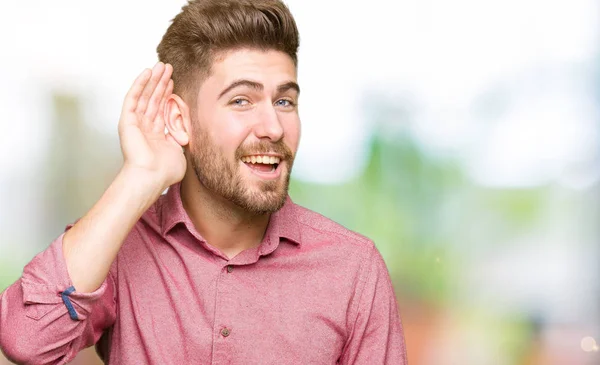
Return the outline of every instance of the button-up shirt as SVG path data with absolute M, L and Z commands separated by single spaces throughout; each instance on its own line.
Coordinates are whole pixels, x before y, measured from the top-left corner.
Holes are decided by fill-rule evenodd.
M 12 361 L 39 364 L 64 364 L 74 358 L 78 351 L 94 344 L 103 360 L 112 365 L 129 364 L 407 364 L 406 351 L 396 300 L 386 265 L 373 242 L 316 213 L 295 204 L 288 198 L 283 208 L 272 215 L 262 242 L 230 259 L 198 233 L 183 207 L 180 196 L 180 184 L 175 184 L 145 213 L 131 231 L 122 246 L 108 276 L 100 288 L 91 293 L 78 293 L 70 281 L 62 251 L 62 235 L 25 267 L 22 277 L 0 295 L 0 348 Z

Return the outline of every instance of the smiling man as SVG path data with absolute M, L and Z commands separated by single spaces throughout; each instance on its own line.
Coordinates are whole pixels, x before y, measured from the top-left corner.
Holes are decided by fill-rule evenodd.
M 118 129 L 125 163 L 116 178 L 93 208 L 26 266 L 21 278 L 0 296 L 0 347 L 9 358 L 18 363 L 65 364 L 82 349 L 95 344 L 101 358 L 112 364 L 406 364 L 406 352 L 395 296 L 384 261 L 372 241 L 292 202 L 287 193 L 290 175 L 300 139 L 297 72 L 298 31 L 288 8 L 278 0 L 199 0 L 188 3 L 175 18 L 158 46 L 159 64 L 139 75 L 125 98 Z

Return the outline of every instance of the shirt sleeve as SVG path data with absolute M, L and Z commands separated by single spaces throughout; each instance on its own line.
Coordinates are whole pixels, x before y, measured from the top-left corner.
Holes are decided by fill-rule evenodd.
M 358 281 L 356 295 L 357 301 L 351 303 L 349 314 L 349 336 L 344 347 L 340 360 L 340 364 L 347 365 L 389 365 L 407 365 L 406 347 L 397 302 L 387 268 L 379 251 L 373 246 L 370 256 L 363 269 Z
M 107 278 L 97 290 L 91 293 L 78 293 L 72 284 L 67 270 L 62 248 L 64 233 L 44 251 L 39 254 L 25 267 L 21 278 L 0 294 L 0 348 L 9 359 L 19 364 L 64 364 L 73 359 L 80 350 L 96 343 L 105 329 L 113 325 L 116 317 L 115 284 L 113 267 Z

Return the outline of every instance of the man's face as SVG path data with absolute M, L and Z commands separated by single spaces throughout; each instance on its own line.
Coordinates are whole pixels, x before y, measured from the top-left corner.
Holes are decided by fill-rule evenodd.
M 262 214 L 275 212 L 284 204 L 287 194 L 289 179 L 300 136 L 300 122 L 297 107 L 299 92 L 297 85 L 296 68 L 291 58 L 283 52 L 242 49 L 224 53 L 213 62 L 210 76 L 200 86 L 195 107 L 192 111 L 192 137 L 190 141 L 190 154 L 192 166 L 200 182 L 208 189 L 253 214 Z

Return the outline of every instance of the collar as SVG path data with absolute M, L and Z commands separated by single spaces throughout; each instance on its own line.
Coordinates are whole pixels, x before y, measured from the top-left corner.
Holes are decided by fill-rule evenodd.
M 186 223 L 191 221 L 183 206 L 180 194 L 181 183 L 179 182 L 169 187 L 167 192 L 163 197 L 163 202 L 160 211 L 161 234 L 164 236 L 179 223 Z
M 299 222 L 297 218 L 296 204 L 287 196 L 286 201 L 281 209 L 271 215 L 266 235 L 273 241 L 278 242 L 282 237 L 295 244 L 301 246 L 301 231 Z M 179 223 L 184 223 L 189 229 L 194 226 L 183 206 L 180 193 L 181 181 L 170 187 L 164 197 L 160 212 L 161 233 L 164 236 Z

